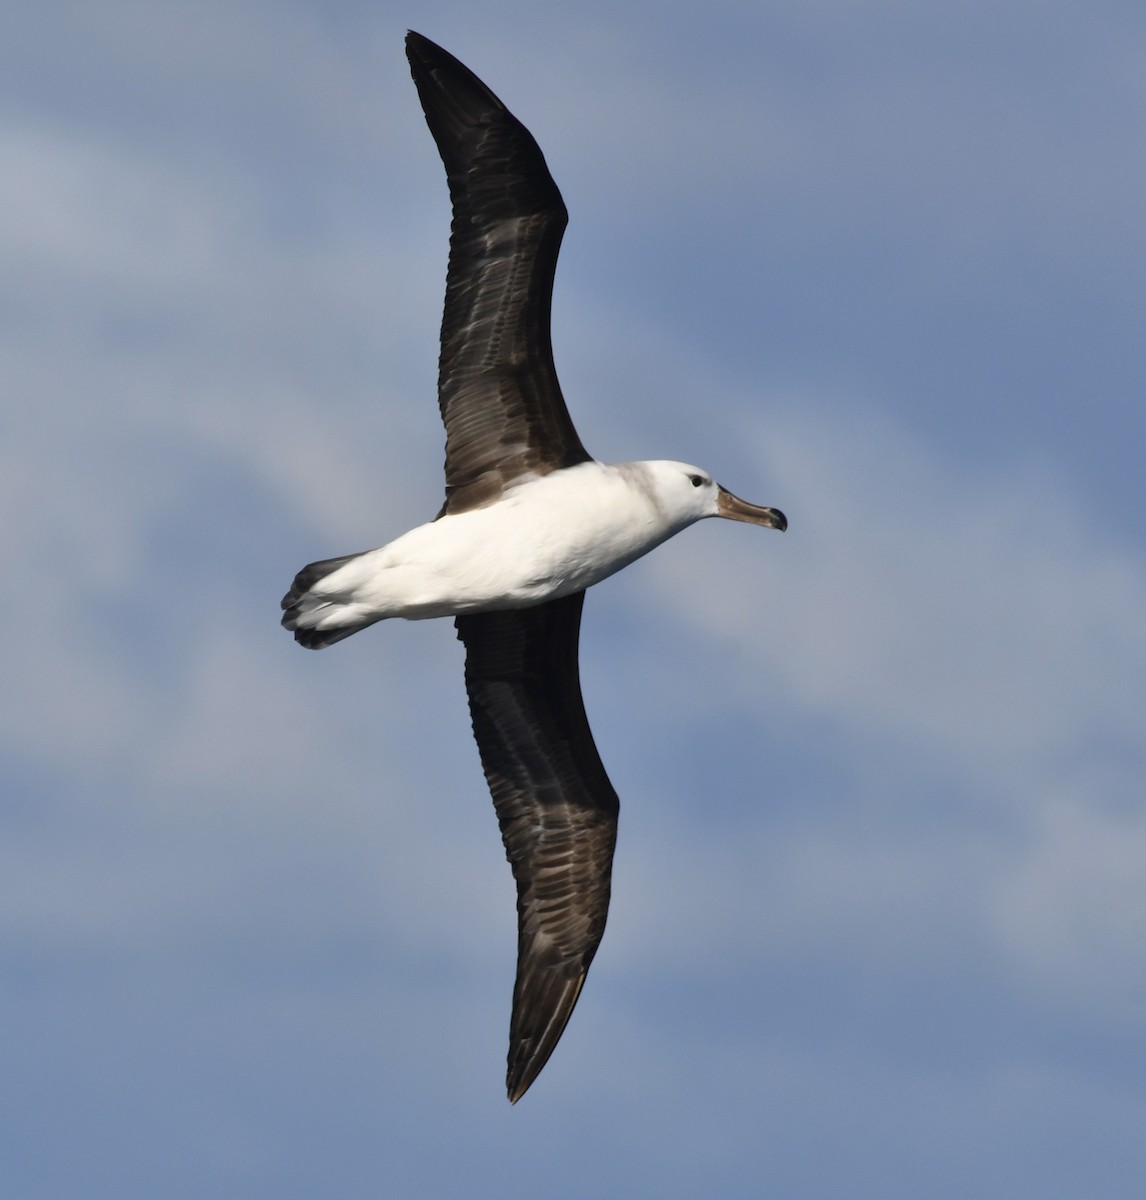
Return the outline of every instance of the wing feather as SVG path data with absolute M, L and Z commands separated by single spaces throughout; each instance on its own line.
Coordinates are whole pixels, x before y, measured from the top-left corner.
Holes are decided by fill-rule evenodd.
M 427 121 L 446 168 L 453 210 L 449 263 L 439 365 L 439 403 L 446 430 L 446 500 L 442 513 L 456 513 L 496 501 L 508 482 L 527 474 L 539 474 L 589 460 L 568 414 L 555 372 L 550 335 L 550 314 L 554 272 L 568 214 L 536 141 L 481 80 L 449 53 L 413 31 L 407 35 L 407 56 Z
M 583 592 L 532 608 L 456 617 L 457 633 L 466 646 L 466 681 L 474 732 L 518 890 L 518 959 L 511 1024 L 507 1087 L 512 1102 L 524 1094 L 552 1053 L 570 1017 L 606 925 L 619 805 L 594 743 L 581 698 L 577 656 Z

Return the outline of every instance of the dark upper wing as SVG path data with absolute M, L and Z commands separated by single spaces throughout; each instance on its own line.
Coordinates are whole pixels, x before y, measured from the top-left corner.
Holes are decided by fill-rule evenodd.
M 568 1021 L 605 928 L 619 803 L 596 750 L 581 699 L 577 655 L 583 592 L 527 609 L 456 617 L 457 633 L 466 646 L 466 682 L 475 736 L 517 885 L 519 943 L 506 1086 L 512 1102 L 524 1094 L 552 1053 Z
M 439 362 L 439 402 L 446 429 L 446 502 L 442 512 L 456 513 L 496 500 L 506 483 L 526 473 L 541 473 L 589 460 L 565 408 L 555 371 L 550 338 L 550 310 L 554 271 L 568 214 L 538 145 L 526 129 L 467 67 L 429 40 L 411 31 L 406 40 L 407 53 L 426 119 L 445 164 L 453 209 L 449 263 Z

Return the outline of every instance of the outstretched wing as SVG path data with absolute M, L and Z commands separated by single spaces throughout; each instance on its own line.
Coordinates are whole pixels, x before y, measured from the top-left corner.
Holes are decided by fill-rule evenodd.
M 518 960 L 510 1034 L 507 1087 L 511 1102 L 521 1098 L 547 1061 L 568 1022 L 605 928 L 619 805 L 592 738 L 581 697 L 578 666 L 578 636 L 584 592 L 531 608 L 456 617 L 458 635 L 466 647 L 466 681 L 474 732 L 518 891 Z
M 496 501 L 507 484 L 524 475 L 545 473 L 589 459 L 568 415 L 555 372 L 550 336 L 552 281 L 568 213 L 535 139 L 470 69 L 428 39 L 411 31 L 406 40 L 407 54 L 424 112 L 447 171 L 453 214 L 439 366 L 439 403 L 446 430 L 446 501 L 442 513 L 456 513 Z

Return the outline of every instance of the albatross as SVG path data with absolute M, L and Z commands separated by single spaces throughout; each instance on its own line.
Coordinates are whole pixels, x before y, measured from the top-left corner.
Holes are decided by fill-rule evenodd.
M 587 453 L 570 419 L 555 372 L 550 335 L 550 297 L 567 211 L 536 140 L 472 71 L 429 39 L 409 31 L 405 48 L 425 117 L 446 169 L 453 214 L 440 345 L 438 401 L 446 432 L 445 501 L 437 517 L 379 548 L 311 563 L 298 573 L 282 602 L 282 624 L 304 648 L 322 649 L 384 619 L 452 617 L 465 648 L 465 679 L 473 730 L 517 889 L 518 947 L 506 1084 L 511 1103 L 520 1099 L 546 1064 L 569 1020 L 606 927 L 619 804 L 590 732 L 579 685 L 578 633 L 585 591 L 700 519 L 721 517 L 783 531 L 788 521 L 778 509 L 745 503 L 700 468 L 671 460 L 602 464 Z

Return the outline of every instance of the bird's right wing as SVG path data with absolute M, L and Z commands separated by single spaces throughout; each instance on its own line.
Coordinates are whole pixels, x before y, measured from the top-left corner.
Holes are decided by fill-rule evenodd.
M 566 409 L 554 367 L 550 335 L 550 312 L 554 273 L 568 213 L 535 139 L 483 82 L 451 54 L 412 31 L 406 39 L 407 54 L 424 112 L 447 172 L 453 215 L 439 366 L 439 403 L 447 433 L 445 513 L 457 513 L 495 501 L 506 485 L 523 476 L 543 473 L 589 460 Z

